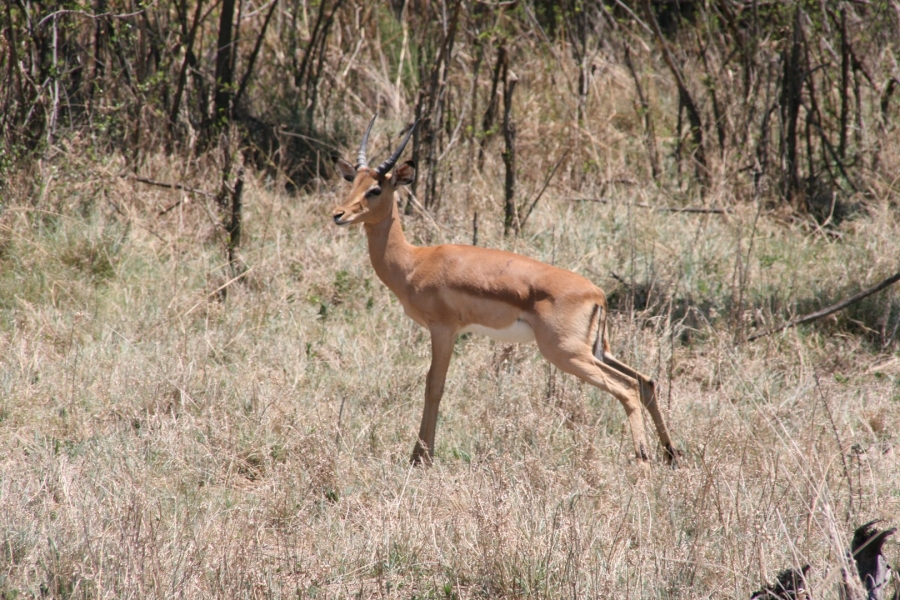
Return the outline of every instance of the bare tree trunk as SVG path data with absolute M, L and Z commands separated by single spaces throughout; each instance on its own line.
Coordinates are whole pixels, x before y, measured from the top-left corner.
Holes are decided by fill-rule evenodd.
M 797 144 L 797 129 L 801 104 L 801 97 L 803 81 L 802 72 L 802 37 L 801 10 L 799 4 L 796 9 L 794 26 L 790 48 L 784 55 L 784 73 L 782 83 L 782 93 L 781 104 L 783 135 L 781 152 L 784 169 L 782 187 L 784 198 L 789 202 L 793 204 L 801 188 L 799 172 Z
M 330 11 L 326 11 L 328 0 L 321 0 L 315 23 L 308 43 L 302 53 L 302 58 L 298 63 L 296 59 L 296 37 L 292 37 L 289 44 L 294 70 L 293 74 L 295 87 L 302 92 L 303 96 L 298 105 L 304 109 L 305 127 L 311 130 L 318 99 L 318 87 L 324 65 L 325 48 L 329 32 L 334 22 L 335 15 L 344 0 L 335 0 Z M 300 27 L 296 20 L 299 7 L 295 7 L 293 29 Z M 292 36 L 296 36 L 296 31 L 292 31 Z
M 680 102 L 686 110 L 695 147 L 693 154 L 696 167 L 696 173 L 703 189 L 708 187 L 710 174 L 705 155 L 702 120 L 698 109 L 688 89 L 684 76 L 673 55 L 663 35 L 649 0 L 641 0 L 641 5 L 660 47 L 665 61 L 675 80 L 679 93 Z
M 244 168 L 239 166 L 237 178 L 234 188 L 231 195 L 232 196 L 230 221 L 228 227 L 229 236 L 227 253 L 229 262 L 234 270 L 239 270 L 239 265 L 237 265 L 237 251 L 240 247 L 241 243 L 242 227 L 242 194 L 244 183 Z
M 17 124 L 19 120 L 18 116 L 24 107 L 25 99 L 21 82 L 21 75 L 19 65 L 19 58 L 17 52 L 18 42 L 11 9 L 12 2 L 5 2 L 7 23 L 6 32 L 9 54 L 7 82 L 11 84 L 6 91 L 2 117 L 0 117 L 0 124 L 4 125 L 4 129 L 8 131 L 8 119 Z M 16 105 L 16 115 L 9 115 L 11 105 Z
M 490 96 L 488 102 L 482 121 L 482 135 L 479 145 L 478 160 L 477 162 L 479 170 L 483 169 L 484 162 L 485 148 L 489 138 L 493 136 L 492 130 L 496 116 L 498 105 L 498 92 L 501 76 L 505 77 L 508 59 L 505 45 L 501 44 L 498 49 L 496 62 L 493 74 Z
M 840 10 L 841 62 L 840 99 L 840 128 L 838 154 L 843 162 L 846 158 L 846 154 L 848 142 L 849 98 L 849 91 L 850 61 L 849 43 L 847 39 L 846 16 L 846 9 L 842 6 Z
M 231 102 L 233 94 L 233 76 L 234 66 L 233 61 L 234 53 L 232 48 L 233 40 L 232 36 L 235 6 L 235 0 L 222 0 L 222 5 L 219 24 L 216 58 L 214 102 L 213 111 L 211 118 L 213 127 L 218 127 L 231 118 Z
M 193 20 L 188 31 L 187 26 L 187 9 L 186 2 L 182 5 L 184 12 L 183 11 L 182 33 L 184 40 L 185 51 L 181 66 L 179 70 L 175 93 L 169 113 L 170 129 L 174 137 L 174 126 L 177 122 L 178 114 L 180 110 L 181 102 L 187 80 L 187 75 L 188 69 L 195 61 L 193 46 L 197 30 L 200 24 L 203 4 L 203 0 L 197 0 L 197 4 Z
M 247 66 L 233 101 L 236 108 L 237 108 L 251 78 L 255 64 L 272 17 L 275 11 L 278 6 L 278 2 L 273 1 L 269 11 L 266 15 L 263 25 L 257 37 L 256 42 L 248 60 Z
M 629 46 L 626 41 L 624 48 L 624 53 L 625 63 L 633 78 L 639 102 L 640 110 L 644 125 L 644 136 L 653 179 L 656 180 L 660 177 L 660 169 L 654 124 L 650 112 L 650 106 L 645 95 L 638 75 L 633 63 Z
M 450 15 L 445 15 L 443 38 L 428 77 L 429 83 L 427 92 L 420 95 L 417 105 L 417 118 L 422 118 L 422 125 L 416 130 L 413 142 L 414 158 L 419 157 L 424 142 L 426 172 L 424 203 L 425 208 L 435 208 L 438 198 L 438 174 L 437 163 L 441 130 L 445 115 L 447 86 L 450 72 L 450 62 L 463 3 L 462 0 L 456 0 Z M 413 189 L 415 194 L 415 183 Z
M 504 84 L 504 107 L 503 130 L 505 145 L 503 157 L 506 173 L 505 179 L 504 226 L 504 235 L 508 236 L 511 232 L 518 234 L 519 229 L 518 214 L 515 202 L 516 159 L 515 150 L 516 125 L 511 116 L 513 93 L 518 79 L 514 73 L 507 71 Z

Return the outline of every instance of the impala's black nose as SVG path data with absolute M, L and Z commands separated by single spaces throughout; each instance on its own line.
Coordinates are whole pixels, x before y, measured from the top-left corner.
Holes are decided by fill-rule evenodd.
M 338 210 L 333 213 L 333 218 L 335 223 L 340 224 L 341 219 L 345 213 L 340 210 Z

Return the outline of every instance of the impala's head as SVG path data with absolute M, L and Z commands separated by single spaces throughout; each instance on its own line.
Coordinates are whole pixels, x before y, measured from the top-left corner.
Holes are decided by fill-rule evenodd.
M 344 178 L 354 185 L 342 204 L 333 211 L 334 222 L 339 225 L 349 225 L 357 223 L 379 223 L 391 214 L 395 191 L 398 187 L 412 183 L 415 175 L 415 162 L 407 161 L 394 169 L 396 163 L 406 146 L 417 124 L 412 126 L 401 143 L 389 158 L 377 167 L 372 168 L 367 165 L 366 150 L 369 135 L 375 120 L 374 116 L 362 138 L 355 167 L 342 158 L 335 158 L 336 167 Z

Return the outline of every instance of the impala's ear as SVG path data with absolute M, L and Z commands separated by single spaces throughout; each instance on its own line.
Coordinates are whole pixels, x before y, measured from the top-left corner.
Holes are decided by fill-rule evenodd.
M 409 160 L 394 169 L 393 176 L 396 186 L 405 185 L 410 185 L 414 180 L 416 172 L 415 161 Z
M 334 162 L 337 169 L 345 180 L 352 182 L 356 176 L 356 168 L 342 158 L 338 157 L 334 157 Z

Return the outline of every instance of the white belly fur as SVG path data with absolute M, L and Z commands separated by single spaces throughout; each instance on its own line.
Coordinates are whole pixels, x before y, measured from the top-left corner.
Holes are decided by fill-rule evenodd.
M 485 335 L 497 341 L 508 343 L 525 343 L 535 341 L 534 333 L 530 325 L 526 322 L 522 320 L 517 320 L 509 327 L 502 329 L 495 329 L 476 324 L 471 324 L 464 328 L 461 332 L 471 332 Z

